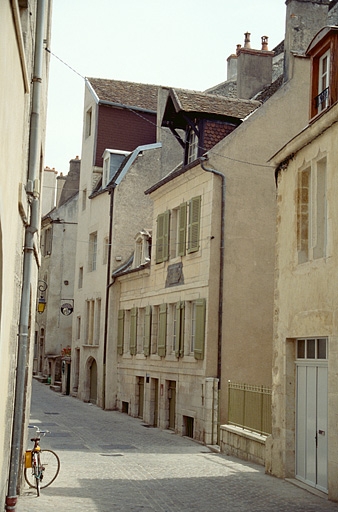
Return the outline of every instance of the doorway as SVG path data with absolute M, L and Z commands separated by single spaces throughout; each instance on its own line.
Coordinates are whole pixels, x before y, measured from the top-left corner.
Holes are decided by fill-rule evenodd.
M 297 340 L 297 377 L 296 400 L 296 478 L 311 486 L 327 493 L 328 483 L 327 469 L 328 457 L 328 374 L 327 351 L 327 340 L 324 338 Z
M 143 419 L 144 403 L 144 377 L 138 377 L 138 417 Z
M 175 430 L 176 405 L 176 381 L 168 381 L 168 387 L 169 417 L 169 423 L 168 428 L 174 430 Z
M 159 380 L 155 378 L 151 378 L 151 404 L 152 422 L 152 426 L 157 427 L 158 425 L 158 398 Z
M 89 401 L 94 404 L 96 404 L 97 400 L 97 364 L 95 360 L 94 358 L 90 366 L 90 386 Z

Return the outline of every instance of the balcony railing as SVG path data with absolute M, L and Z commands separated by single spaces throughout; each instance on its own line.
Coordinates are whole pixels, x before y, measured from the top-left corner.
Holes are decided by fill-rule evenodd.
M 315 102 L 315 108 L 320 112 L 328 106 L 329 91 L 329 87 L 325 88 L 320 94 L 316 96 L 314 100 Z
M 229 381 L 228 386 L 228 423 L 249 430 L 266 435 L 270 434 L 272 429 L 271 410 L 271 388 L 263 386 L 254 386 L 246 384 L 233 383 Z

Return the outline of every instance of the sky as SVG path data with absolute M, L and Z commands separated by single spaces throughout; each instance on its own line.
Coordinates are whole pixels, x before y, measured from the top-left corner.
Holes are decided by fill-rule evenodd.
M 269 36 L 269 51 L 284 39 L 286 5 L 284 0 L 53 0 L 52 34 L 50 48 L 51 52 L 47 120 L 45 165 L 67 175 L 69 168 L 69 161 L 77 156 L 81 157 L 81 150 L 85 77 L 103 78 L 183 88 L 202 91 L 226 80 L 227 58 L 236 51 L 236 44 L 244 45 L 244 32 L 251 32 L 251 48 L 261 49 L 261 36 Z

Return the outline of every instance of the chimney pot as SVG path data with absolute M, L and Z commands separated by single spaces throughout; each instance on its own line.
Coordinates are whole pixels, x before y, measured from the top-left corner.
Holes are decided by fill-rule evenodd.
M 251 48 L 250 39 L 250 37 L 251 33 L 247 32 L 243 35 L 245 35 L 245 42 L 244 47 L 247 48 Z
M 268 51 L 268 36 L 262 36 L 261 38 L 262 46 L 261 50 L 264 51 Z

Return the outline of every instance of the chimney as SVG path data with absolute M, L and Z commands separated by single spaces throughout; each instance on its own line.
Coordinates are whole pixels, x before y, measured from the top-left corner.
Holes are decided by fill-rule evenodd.
M 63 177 L 62 175 L 57 179 L 61 179 L 65 180 L 62 187 L 62 190 L 60 186 L 60 192 L 58 195 L 57 207 L 65 203 L 68 199 L 77 194 L 79 190 L 79 186 L 80 172 L 81 161 L 77 155 L 75 159 L 70 160 L 69 165 L 69 172 L 67 176 Z M 59 193 L 59 186 L 58 191 Z
M 284 81 L 288 81 L 292 76 L 292 67 L 291 63 L 293 58 L 293 54 L 304 54 L 311 41 L 318 31 L 327 24 L 327 17 L 330 0 L 286 0 L 286 22 L 285 26 L 284 55 Z
M 231 54 L 227 59 L 227 80 L 229 80 L 237 76 L 237 55 L 235 54 Z
M 270 85 L 272 82 L 272 60 L 274 52 L 268 50 L 268 36 L 262 36 L 262 50 L 256 50 L 251 48 L 250 37 L 251 33 L 247 32 L 245 34 L 244 46 L 237 45 L 237 96 L 241 99 L 251 99 L 265 87 Z

